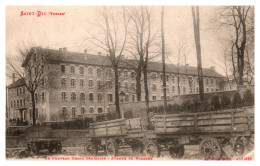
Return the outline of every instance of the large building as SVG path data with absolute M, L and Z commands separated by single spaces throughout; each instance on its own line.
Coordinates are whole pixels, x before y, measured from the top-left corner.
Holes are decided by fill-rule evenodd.
M 86 49 L 83 53 L 70 52 L 65 48 L 57 50 L 47 49 L 52 56 L 48 56 L 48 68 L 52 68 L 52 71 L 48 73 L 43 77 L 41 87 L 40 85 L 35 94 L 37 122 L 48 121 L 56 121 L 72 119 L 79 115 L 84 114 L 88 115 L 93 114 L 103 114 L 108 112 L 109 104 L 113 104 L 115 100 L 114 91 L 114 79 L 113 70 L 107 56 L 88 54 Z M 199 92 L 197 72 L 197 68 L 189 66 L 179 66 L 171 64 L 166 64 L 167 98 L 170 99 L 174 96 L 195 93 Z M 32 112 L 30 96 L 26 89 L 19 79 L 8 87 L 8 96 L 9 118 L 14 120 L 18 118 L 32 122 Z M 119 66 L 119 72 L 120 80 L 119 84 L 120 92 L 122 91 L 126 94 L 124 102 L 136 102 L 136 95 L 135 90 L 136 84 L 134 71 L 129 64 L 133 64 L 135 60 L 123 58 Z M 163 97 L 162 74 L 162 64 L 157 62 L 151 62 L 148 66 L 148 78 L 149 96 L 150 100 L 161 100 Z M 215 71 L 214 67 L 209 69 L 203 68 L 204 89 L 205 93 L 219 91 L 223 90 L 224 85 L 223 81 L 224 77 Z M 24 69 L 30 63 L 37 63 L 41 55 L 37 55 L 37 48 L 34 48 L 34 54 L 28 55 L 23 65 Z M 142 101 L 144 101 L 144 93 L 142 93 Z M 142 92 L 144 87 L 142 84 Z

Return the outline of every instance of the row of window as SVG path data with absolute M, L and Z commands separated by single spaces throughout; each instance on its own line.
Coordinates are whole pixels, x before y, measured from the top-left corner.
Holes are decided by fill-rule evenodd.
M 76 101 L 77 99 L 77 97 L 76 92 L 72 92 L 70 93 L 71 101 Z M 79 97 L 80 101 L 85 101 L 86 99 L 86 94 L 83 92 L 81 92 Z M 67 101 L 67 92 L 62 92 L 61 95 L 61 100 L 63 101 Z M 94 93 L 89 93 L 88 98 L 89 101 L 92 102 L 94 101 Z M 107 94 L 107 102 L 113 102 L 113 98 L 112 94 Z M 103 99 L 103 95 L 100 93 L 98 93 L 97 96 L 97 101 L 101 102 Z
M 10 103 L 11 107 L 20 107 L 25 106 L 26 103 L 25 98 L 23 99 L 11 100 Z
M 17 96 L 21 94 L 24 94 L 25 92 L 25 87 L 21 87 L 16 89 Z
M 80 113 L 78 113 L 76 107 L 72 107 L 71 110 L 71 117 L 74 118 L 77 116 L 75 115 L 82 115 L 86 113 L 87 113 L 86 109 L 85 107 L 81 107 L 80 109 Z M 70 117 L 69 116 L 68 112 L 67 107 L 62 107 L 61 112 L 61 117 L 62 119 L 66 119 Z M 89 107 L 88 113 L 94 113 L 94 107 Z M 103 113 L 103 108 L 98 108 L 97 111 L 97 113 Z
M 42 93 L 38 95 L 37 91 L 35 94 L 35 101 L 36 103 L 41 101 L 44 102 L 45 102 L 46 98 L 44 90 Z

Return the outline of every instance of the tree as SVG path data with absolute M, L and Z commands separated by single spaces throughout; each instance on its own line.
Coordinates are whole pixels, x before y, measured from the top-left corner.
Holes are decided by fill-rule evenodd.
M 106 7 L 104 7 L 101 13 L 102 21 L 98 26 L 101 31 L 99 35 L 91 35 L 91 39 L 87 40 L 95 46 L 104 50 L 107 54 L 107 56 L 110 62 L 114 72 L 114 80 L 115 96 L 116 114 L 116 118 L 120 118 L 119 94 L 119 77 L 118 70 L 123 54 L 124 48 L 125 50 L 125 45 L 127 38 L 128 30 L 128 26 L 130 19 L 127 15 L 125 8 L 122 8 L 123 22 L 122 20 L 123 24 L 122 26 L 118 25 L 119 20 L 120 20 L 116 15 L 115 13 L 114 13 Z M 121 34 L 119 31 L 120 28 L 124 30 Z
M 35 93 L 41 86 L 41 85 L 45 84 L 46 88 L 58 88 L 54 80 L 56 76 L 57 66 L 51 64 L 49 60 L 55 59 L 59 59 L 59 54 L 55 54 L 50 50 L 45 48 L 37 47 L 25 47 L 23 48 L 19 45 L 17 48 L 18 55 L 14 57 L 7 57 L 7 75 L 11 77 L 13 74 L 21 81 L 28 91 L 30 95 L 31 101 L 32 111 L 33 125 L 36 125 L 36 105 L 38 98 L 35 98 Z
M 201 52 L 200 35 L 200 21 L 199 12 L 199 8 L 200 7 L 196 6 L 196 11 L 194 6 L 191 7 L 192 13 L 193 23 L 194 31 L 194 35 L 196 47 L 197 59 L 197 65 L 198 71 L 199 85 L 200 99 L 202 103 L 204 100 L 204 93 L 203 78 L 201 56 Z
M 166 114 L 167 103 L 166 90 L 166 73 L 165 58 L 165 45 L 164 30 L 164 7 L 162 7 L 161 16 L 161 30 L 162 46 L 162 63 L 163 79 L 163 86 L 164 102 L 164 114 Z
M 254 18 L 254 14 L 252 8 L 249 6 L 229 6 L 227 7 L 222 7 L 217 10 L 217 15 L 218 23 L 220 23 L 220 26 L 224 27 L 229 33 L 230 39 L 232 43 L 231 52 L 231 57 L 233 69 L 233 75 L 235 80 L 238 85 L 243 85 L 244 79 L 243 81 L 244 76 L 245 64 L 245 54 L 247 49 L 249 50 L 251 44 L 251 49 L 254 42 L 254 22 L 252 18 Z M 249 43 L 247 42 L 250 41 Z

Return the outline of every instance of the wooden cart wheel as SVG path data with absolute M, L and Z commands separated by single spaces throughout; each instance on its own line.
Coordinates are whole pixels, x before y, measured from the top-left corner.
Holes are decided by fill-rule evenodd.
M 177 147 L 171 147 L 169 150 L 169 152 L 172 158 L 182 158 L 184 156 L 185 148 L 184 150 L 184 145 L 181 145 Z
M 209 137 L 202 139 L 199 146 L 200 150 L 199 148 L 200 153 L 204 158 L 209 159 L 220 159 L 222 148 L 221 150 L 221 146 L 218 140 L 214 138 L 210 137 Z
M 145 156 L 152 157 L 160 157 L 160 155 L 161 151 L 159 146 L 157 142 L 153 140 L 149 140 L 145 142 L 144 152 Z
M 243 156 L 245 148 L 243 142 L 241 141 L 236 141 L 235 146 L 234 144 L 233 151 L 234 151 L 236 156 Z
M 134 155 L 138 155 L 143 153 L 144 149 L 144 148 L 143 144 L 139 143 L 141 144 L 137 144 L 131 145 L 132 153 Z
M 37 143 L 32 143 L 31 148 L 33 153 L 37 155 L 39 154 L 39 150 L 36 144 Z
M 106 144 L 106 152 L 108 156 L 117 156 L 118 155 L 118 151 L 119 151 L 117 142 L 114 140 L 108 140 Z
M 97 146 L 93 143 L 87 143 L 86 145 L 85 143 L 84 150 L 85 155 L 92 156 L 96 156 L 98 151 Z

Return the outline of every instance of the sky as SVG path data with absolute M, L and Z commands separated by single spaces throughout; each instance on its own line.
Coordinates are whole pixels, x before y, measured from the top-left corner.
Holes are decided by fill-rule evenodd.
M 67 47 L 68 51 L 81 52 L 88 47 L 89 52 L 94 54 L 103 50 L 94 49 L 90 49 L 85 40 L 89 32 L 96 32 L 96 24 L 100 21 L 100 16 L 98 12 L 103 8 L 99 7 L 89 7 L 70 6 L 65 7 L 35 6 L 12 6 L 6 8 L 6 57 L 18 55 L 16 49 L 19 44 L 21 45 L 24 43 L 28 46 L 32 45 L 56 49 Z M 180 40 L 186 43 L 189 47 L 189 52 L 187 62 L 190 66 L 197 66 L 196 55 L 191 10 L 191 6 L 167 6 L 165 9 L 165 37 L 167 50 L 169 51 L 168 59 L 166 59 L 168 63 L 177 63 L 177 52 L 176 48 Z M 210 7 L 204 6 L 200 8 L 201 30 L 202 67 L 208 68 L 212 66 L 216 66 L 216 70 L 223 75 L 222 69 L 215 63 L 221 63 L 216 59 L 221 59 L 223 55 L 223 46 L 220 41 L 223 37 L 224 32 L 213 27 L 210 21 L 214 18 L 216 7 Z M 154 21 L 152 25 L 152 29 L 157 30 L 160 34 L 160 7 L 152 7 L 153 9 Z M 46 12 L 47 15 L 43 15 L 39 17 L 35 15 L 21 15 L 21 12 L 38 12 L 36 11 Z M 49 12 L 64 13 L 64 15 L 49 15 Z M 112 9 L 117 13 L 120 14 L 117 10 L 121 8 L 116 7 Z M 8 78 L 6 82 L 11 82 Z

